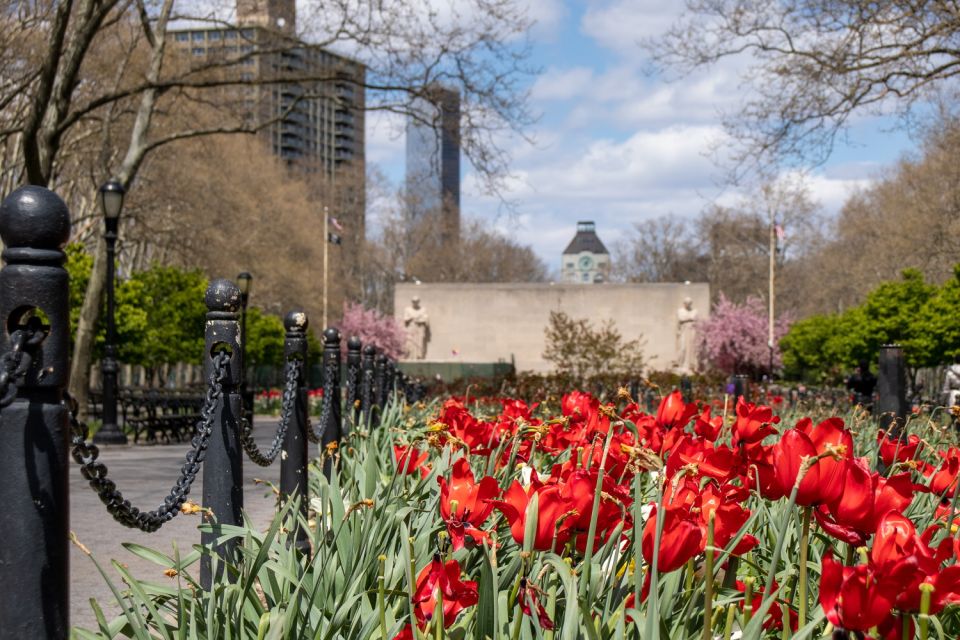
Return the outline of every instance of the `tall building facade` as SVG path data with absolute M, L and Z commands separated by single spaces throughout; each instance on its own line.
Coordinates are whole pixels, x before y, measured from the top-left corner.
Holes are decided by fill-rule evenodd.
M 562 254 L 561 270 L 562 282 L 569 283 L 591 284 L 605 282 L 609 279 L 610 267 L 610 258 L 609 253 L 597 234 L 594 221 L 578 221 L 577 226 L 577 232 Z
M 260 131 L 270 151 L 287 162 L 293 168 L 327 177 L 333 194 L 329 194 L 331 212 L 350 227 L 349 234 L 362 241 L 365 230 L 364 178 L 365 174 L 364 84 L 366 69 L 361 63 L 319 48 L 306 46 L 295 40 L 296 16 L 294 0 L 237 0 L 237 28 L 206 27 L 171 31 L 170 36 L 179 59 L 200 73 L 206 70 L 238 78 L 242 83 L 225 87 L 221 92 L 222 103 L 238 117 L 253 122 L 268 123 Z M 273 82 L 278 76 L 290 81 Z
M 441 218 L 444 232 L 452 241 L 459 237 L 460 225 L 460 126 L 461 112 L 459 91 L 437 86 L 430 89 L 428 97 L 418 99 L 413 109 L 414 115 L 409 116 L 406 128 L 406 188 L 410 213 L 415 220 L 426 215 L 438 214 Z

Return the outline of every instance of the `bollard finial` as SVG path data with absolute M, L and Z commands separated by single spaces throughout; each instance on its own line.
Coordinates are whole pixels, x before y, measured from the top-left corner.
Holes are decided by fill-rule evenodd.
M 27 185 L 17 189 L 0 203 L 0 232 L 5 246 L 14 248 L 27 247 L 39 249 L 58 250 L 64 246 L 69 238 L 71 224 L 68 210 L 63 200 L 52 191 L 39 186 Z
M 324 341 L 325 345 L 331 345 L 338 346 L 341 338 L 341 335 L 338 329 L 331 327 L 326 329 L 323 333 Z
M 231 281 L 223 278 L 211 280 L 205 294 L 205 303 L 209 311 L 214 312 L 218 311 L 225 312 L 235 312 L 240 309 L 241 301 L 241 296 L 239 287 Z
M 357 336 L 352 336 L 348 339 L 347 344 L 348 350 L 356 351 L 359 352 L 362 347 L 362 343 L 361 339 Z
M 284 317 L 284 326 L 287 332 L 305 332 L 309 324 L 307 314 L 301 310 L 292 310 Z
M 376 354 L 377 350 L 375 346 L 371 344 L 367 344 L 367 345 L 363 347 L 363 354 L 368 357 L 373 358 Z

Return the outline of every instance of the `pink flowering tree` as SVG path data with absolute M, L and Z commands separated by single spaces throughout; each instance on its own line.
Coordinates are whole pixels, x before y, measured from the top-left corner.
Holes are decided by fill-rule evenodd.
M 373 344 L 383 351 L 390 358 L 397 360 L 405 355 L 406 334 L 401 324 L 391 316 L 385 315 L 374 309 L 367 309 L 360 303 L 347 302 L 344 306 L 343 317 L 338 327 L 343 337 L 343 348 L 345 353 L 347 339 L 352 336 L 356 336 L 360 338 L 364 345 Z
M 730 302 L 721 292 L 720 298 L 714 306 L 710 318 L 697 322 L 697 340 L 700 360 L 709 368 L 728 374 L 744 374 L 756 377 L 770 373 L 770 351 L 768 345 L 768 313 L 766 303 L 761 298 L 750 296 L 743 305 Z M 788 330 L 792 320 L 789 316 L 783 315 L 775 321 L 774 331 L 773 370 L 779 369 L 782 365 L 779 343 Z

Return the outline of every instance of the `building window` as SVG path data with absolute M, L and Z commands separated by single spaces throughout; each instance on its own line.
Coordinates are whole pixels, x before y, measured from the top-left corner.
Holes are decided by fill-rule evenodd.
M 235 31 L 231 30 L 230 31 L 226 31 L 224 35 L 225 39 L 237 39 L 238 35 L 239 34 Z
M 177 42 L 184 42 L 189 40 L 190 36 L 191 35 L 187 32 L 178 32 L 175 36 Z
M 209 40 L 220 40 L 221 38 L 221 32 L 217 31 L 211 31 L 208 36 Z
M 582 281 L 585 282 L 589 282 L 590 280 L 590 278 L 589 273 L 583 273 L 582 276 Z
M 251 29 L 245 29 L 241 31 L 241 35 L 244 39 L 251 40 L 253 39 L 254 35 L 254 31 Z
M 196 47 L 192 48 L 192 54 L 195 56 L 203 56 L 205 53 L 205 49 L 202 47 Z
M 201 31 L 194 31 L 196 32 L 192 32 L 192 40 L 195 41 L 204 41 L 205 39 L 205 32 Z
M 568 269 L 572 269 L 574 268 L 574 264 L 573 262 L 570 262 L 566 263 L 566 268 Z

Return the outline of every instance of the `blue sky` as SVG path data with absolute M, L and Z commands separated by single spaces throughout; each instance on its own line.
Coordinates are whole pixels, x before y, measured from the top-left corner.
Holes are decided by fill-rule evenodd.
M 719 184 L 724 172 L 707 156 L 711 142 L 723 141 L 720 113 L 733 111 L 743 98 L 737 79 L 743 62 L 731 61 L 673 83 L 648 75 L 644 53 L 637 43 L 640 38 L 661 32 L 676 17 L 676 4 L 643 0 L 531 0 L 528 11 L 538 22 L 532 33 L 533 63 L 544 71 L 532 84 L 532 109 L 541 119 L 526 132 L 536 140 L 532 145 L 517 139 L 502 140 L 514 159 L 505 194 L 516 206 L 512 215 L 505 215 L 498 199 L 481 191 L 469 165 L 464 161 L 462 207 L 464 216 L 490 218 L 503 233 L 532 246 L 552 270 L 557 268 L 563 248 L 573 235 L 577 219 L 595 219 L 599 235 L 610 246 L 638 221 L 667 214 L 694 218 L 709 201 L 734 202 L 741 194 Z M 828 163 L 809 174 L 809 189 L 826 213 L 835 213 L 851 190 L 868 184 L 880 169 L 916 146 L 905 132 L 891 129 L 892 120 L 861 116 L 849 133 L 850 143 L 837 148 Z M 402 181 L 404 144 L 401 123 L 373 116 L 368 125 L 368 161 L 376 164 L 395 183 Z

